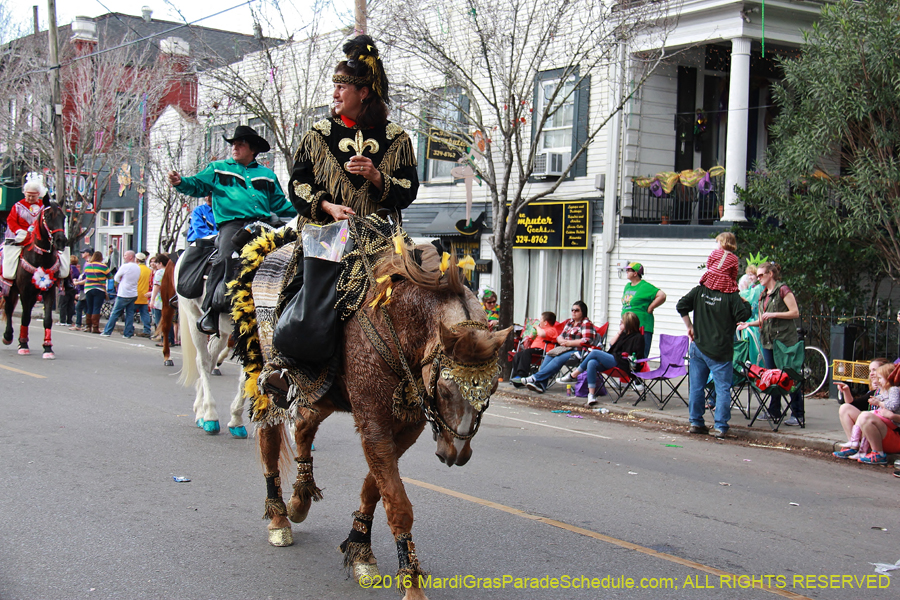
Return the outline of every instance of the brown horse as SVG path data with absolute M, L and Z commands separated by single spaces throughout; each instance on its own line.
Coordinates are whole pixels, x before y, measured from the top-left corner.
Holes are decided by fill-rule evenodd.
M 170 258 L 167 256 L 161 260 L 165 261 L 164 272 L 160 285 L 160 293 L 162 304 L 160 322 L 157 327 L 155 334 L 161 337 L 163 346 L 164 366 L 174 366 L 174 362 L 171 360 L 169 332 L 172 327 L 175 313 L 177 309 L 171 305 L 170 301 L 175 295 L 175 265 Z
M 57 280 L 60 267 L 60 252 L 67 246 L 68 240 L 65 234 L 65 212 L 54 202 L 45 203 L 37 219 L 33 247 L 23 248 L 14 283 L 10 287 L 8 295 L 5 299 L 0 298 L 7 323 L 2 339 L 3 345 L 10 345 L 13 340 L 13 312 L 18 299 L 21 299 L 22 309 L 18 354 L 23 355 L 31 354 L 28 346 L 28 329 L 31 319 L 32 310 L 41 294 L 55 294 L 51 281 Z M 44 324 L 43 359 L 51 359 L 56 358 L 52 348 L 51 329 L 53 321 L 52 310 L 53 302 L 44 301 Z M 49 287 L 38 287 L 35 281 L 40 281 Z
M 266 423 L 259 428 L 259 444 L 267 482 L 266 515 L 269 519 L 269 541 L 274 545 L 293 544 L 289 520 L 299 523 L 305 520 L 312 501 L 323 498 L 313 478 L 311 449 L 318 426 L 335 410 L 351 409 L 369 469 L 362 486 L 360 508 L 355 512 L 350 535 L 341 546 L 345 565 L 358 581 L 379 575 L 371 547 L 371 527 L 377 502 L 381 499 L 398 549 L 400 579 L 407 600 L 426 598 L 419 584 L 420 567 L 412 540 L 413 511 L 398 470 L 398 460 L 416 440 L 430 421 L 440 461 L 448 466 L 465 464 L 471 457 L 471 442 L 499 378 L 498 351 L 512 329 L 490 333 L 484 311 L 474 294 L 464 286 L 454 260 L 444 275 L 435 248 L 429 245 L 416 248 L 420 265 L 407 250 L 384 259 L 371 275 L 381 283 L 371 286 L 362 307 L 346 322 L 340 347 L 341 361 L 334 388 L 309 408 L 297 407 L 294 432 L 298 473 L 293 494 L 286 506 L 281 496 L 279 459 L 284 460 L 290 451 L 281 424 Z M 397 399 L 405 394 L 407 403 L 399 407 Z M 391 300 L 381 305 L 373 299 L 387 297 Z

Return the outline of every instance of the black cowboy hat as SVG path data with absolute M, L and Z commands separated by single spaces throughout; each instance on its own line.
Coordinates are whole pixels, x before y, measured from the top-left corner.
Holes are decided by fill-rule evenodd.
M 270 151 L 270 146 L 268 142 L 256 133 L 254 129 L 248 126 L 238 125 L 235 130 L 233 135 L 230 139 L 223 135 L 223 138 L 227 143 L 232 144 L 237 140 L 244 139 L 253 147 L 255 152 L 260 153 L 264 153 Z

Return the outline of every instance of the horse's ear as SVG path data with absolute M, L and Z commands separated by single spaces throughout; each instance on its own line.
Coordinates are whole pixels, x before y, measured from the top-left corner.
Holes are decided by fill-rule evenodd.
M 496 348 L 500 348 L 507 340 L 512 333 L 514 328 L 515 327 L 511 326 L 506 329 L 498 331 L 492 333 L 491 336 Z
M 439 322 L 439 338 L 445 353 L 452 355 L 453 351 L 457 342 L 461 338 L 442 322 Z

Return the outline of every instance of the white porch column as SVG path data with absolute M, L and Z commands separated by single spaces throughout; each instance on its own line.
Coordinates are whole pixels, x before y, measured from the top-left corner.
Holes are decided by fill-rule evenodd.
M 734 38 L 732 42 L 726 148 L 724 214 L 723 221 L 745 221 L 743 204 L 738 202 L 735 186 L 745 187 L 746 183 L 746 170 L 749 102 L 750 53 L 751 43 L 749 38 Z

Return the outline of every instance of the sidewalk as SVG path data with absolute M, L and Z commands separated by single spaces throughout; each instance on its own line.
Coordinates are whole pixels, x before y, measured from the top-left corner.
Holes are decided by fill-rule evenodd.
M 838 402 L 832 398 L 805 398 L 805 428 L 782 426 L 774 432 L 768 421 L 757 420 L 750 428 L 750 420 L 733 406 L 728 438 L 740 442 L 755 443 L 770 446 L 785 446 L 831 453 L 847 440 L 838 419 Z M 615 395 L 602 396 L 593 408 L 605 408 L 610 411 L 609 416 L 655 422 L 681 428 L 686 434 L 690 425 L 687 406 L 676 396 L 669 401 L 664 410 L 659 410 L 653 400 L 649 398 L 633 407 L 639 396 L 634 390 L 630 390 L 614 405 Z M 524 387 L 516 388 L 507 382 L 500 382 L 497 394 L 526 404 L 539 402 L 552 405 L 561 410 L 571 410 L 573 414 L 591 415 L 601 419 L 606 416 L 585 407 L 586 398 L 567 397 L 565 385 L 556 383 L 541 395 Z M 688 397 L 688 387 L 686 378 L 678 389 L 686 401 Z M 713 428 L 712 416 L 708 410 L 704 417 L 707 426 Z M 757 410 L 758 403 L 754 400 L 751 410 L 751 415 Z M 899 456 L 890 456 L 890 465 Z M 746 405 L 746 394 L 741 395 L 742 400 Z

